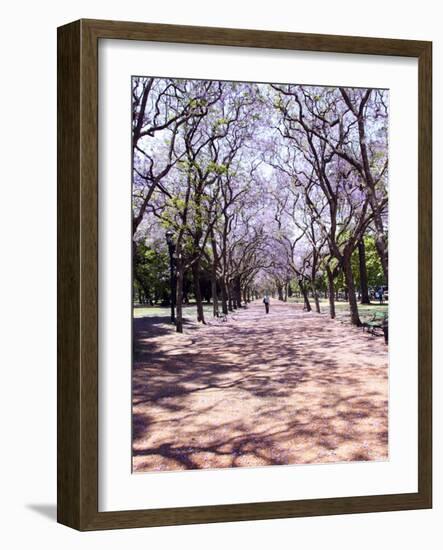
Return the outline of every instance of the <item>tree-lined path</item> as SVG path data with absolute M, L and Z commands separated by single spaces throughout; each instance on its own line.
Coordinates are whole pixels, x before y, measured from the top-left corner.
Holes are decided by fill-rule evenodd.
M 134 319 L 133 430 L 133 467 L 137 471 L 317 463 L 387 459 L 388 449 L 388 351 L 381 339 L 372 337 L 360 329 L 312 312 L 304 312 L 301 306 L 272 300 L 270 314 L 265 316 L 262 301 L 254 301 L 245 309 L 238 310 L 226 323 L 219 320 L 205 326 L 193 324 L 182 334 L 175 333 L 166 320 L 158 317 Z

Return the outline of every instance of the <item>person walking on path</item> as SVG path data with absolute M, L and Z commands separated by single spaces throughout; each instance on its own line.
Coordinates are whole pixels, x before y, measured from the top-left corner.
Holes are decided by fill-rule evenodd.
M 384 304 L 383 303 L 384 291 L 383 287 L 379 287 L 376 296 L 377 299 L 378 297 L 380 305 Z
M 269 297 L 266 293 L 263 299 L 263 303 L 265 304 L 265 309 L 267 315 L 269 313 L 270 301 Z

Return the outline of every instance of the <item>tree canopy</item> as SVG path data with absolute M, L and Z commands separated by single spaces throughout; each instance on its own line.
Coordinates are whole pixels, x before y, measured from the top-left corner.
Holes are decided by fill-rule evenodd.
M 318 294 L 324 291 L 329 297 L 330 315 L 335 316 L 334 302 L 338 288 L 346 288 L 353 324 L 360 325 L 356 290 L 388 283 L 388 253 L 387 230 L 388 208 L 388 94 L 386 90 L 135 77 L 132 82 L 134 292 L 139 301 L 167 301 L 169 293 L 168 254 L 165 231 L 173 231 L 177 314 L 177 330 L 182 331 L 182 305 L 191 290 L 195 297 L 199 321 L 206 322 L 202 304 L 205 298 L 212 300 L 214 316 L 236 308 L 265 291 L 275 291 L 281 300 L 295 290 L 302 294 L 307 311 L 311 309 L 311 301 L 320 312 Z

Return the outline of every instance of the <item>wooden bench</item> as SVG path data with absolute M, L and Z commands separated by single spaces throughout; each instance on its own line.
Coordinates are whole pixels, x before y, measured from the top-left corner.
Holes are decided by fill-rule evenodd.
M 377 329 L 381 329 L 383 332 L 385 340 L 385 343 L 388 343 L 388 312 L 375 311 L 370 319 L 362 324 L 363 330 L 365 329 L 372 334 L 375 335 Z

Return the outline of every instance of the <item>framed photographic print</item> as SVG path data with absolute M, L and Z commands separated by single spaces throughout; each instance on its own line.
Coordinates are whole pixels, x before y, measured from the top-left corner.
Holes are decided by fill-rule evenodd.
M 430 508 L 432 504 L 431 235 L 432 83 L 431 42 L 87 20 L 80 20 L 58 29 L 58 521 L 74 528 L 88 530 Z

